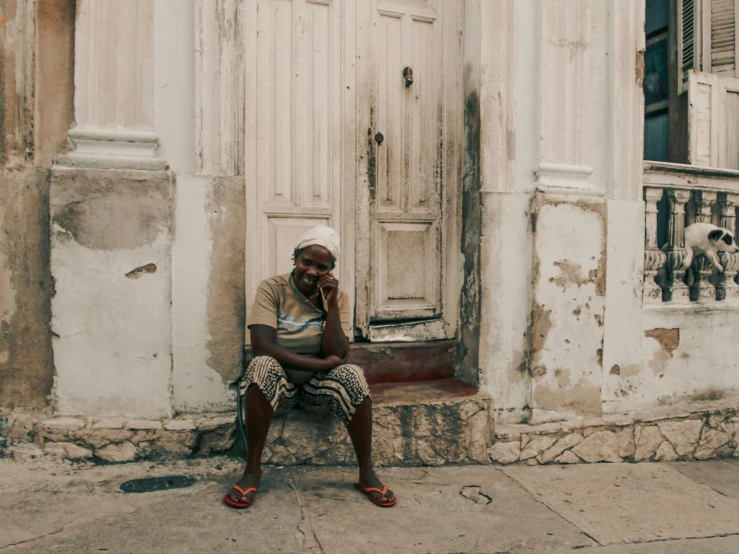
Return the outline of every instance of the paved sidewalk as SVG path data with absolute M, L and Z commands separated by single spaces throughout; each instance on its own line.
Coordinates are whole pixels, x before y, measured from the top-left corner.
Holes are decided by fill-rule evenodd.
M 240 472 L 239 462 L 228 458 L 210 458 L 159 466 L 148 463 L 101 466 L 35 461 L 0 461 L 0 553 L 38 553 L 237 553 L 305 552 L 310 553 L 546 553 L 635 554 L 735 554 L 739 552 L 739 460 L 665 464 L 619 464 L 498 468 L 486 466 L 382 469 L 379 474 L 400 498 L 396 508 L 378 509 L 352 488 L 354 472 L 351 468 L 312 467 L 266 468 L 262 488 L 253 507 L 241 512 L 224 507 L 221 497 Z M 175 474 L 196 477 L 196 483 L 190 488 L 126 495 L 118 488 L 122 482 L 135 478 Z

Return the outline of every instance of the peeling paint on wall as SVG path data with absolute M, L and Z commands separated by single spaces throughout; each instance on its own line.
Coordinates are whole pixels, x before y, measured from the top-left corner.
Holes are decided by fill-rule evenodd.
M 462 159 L 462 233 L 461 237 L 463 260 L 463 279 L 460 298 L 460 325 L 464 354 L 459 373 L 468 382 L 475 385 L 479 382 L 479 345 L 481 284 L 480 279 L 480 239 L 482 228 L 482 203 L 480 187 L 480 109 L 477 87 L 472 81 L 473 71 L 471 66 L 466 65 L 464 71 L 465 92 L 464 115 L 464 149 Z
M 640 90 L 643 88 L 644 75 L 645 67 L 645 50 L 640 50 L 636 52 L 636 58 L 635 71 L 636 83 Z
M 170 173 L 152 171 L 71 169 L 54 168 L 52 172 L 50 199 L 52 227 L 51 242 L 51 269 L 56 280 L 56 293 L 53 298 L 53 331 L 59 336 L 52 342 L 57 373 L 54 390 L 56 409 L 62 415 L 96 414 L 147 417 L 162 417 L 172 414 L 170 382 L 172 373 L 171 266 L 172 183 Z
M 533 226 L 535 230 L 533 269 L 533 300 L 530 315 L 529 348 L 529 365 L 532 378 L 532 421 L 539 422 L 555 420 L 586 414 L 595 416 L 601 412 L 600 390 L 603 378 L 603 321 L 605 306 L 606 234 L 606 205 L 602 200 L 573 199 L 567 202 L 559 197 L 538 193 L 532 202 Z
M 661 347 L 653 356 L 649 364 L 650 368 L 658 375 L 663 374 L 667 365 L 667 361 L 673 357 L 673 353 L 680 343 L 680 329 L 665 329 L 659 328 L 645 331 L 644 334 L 647 338 L 655 339 Z
M 244 178 L 216 178 L 212 191 L 205 200 L 212 245 L 210 275 L 207 301 L 209 366 L 218 372 L 227 384 L 239 377 L 243 361 L 245 337 L 245 243 L 246 230 L 245 183 Z
M 50 305 L 52 286 L 49 264 L 49 224 L 48 213 L 49 183 L 47 170 L 5 170 L 0 175 L 0 227 L 3 239 L 0 243 L 0 406 L 11 408 L 22 407 L 46 407 L 53 382 L 54 371 L 51 344 L 50 322 L 51 318 Z

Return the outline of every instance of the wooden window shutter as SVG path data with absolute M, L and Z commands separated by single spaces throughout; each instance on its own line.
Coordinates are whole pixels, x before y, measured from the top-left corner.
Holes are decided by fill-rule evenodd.
M 711 66 L 710 71 L 714 73 L 723 73 L 732 76 L 736 75 L 737 36 L 736 29 L 738 0 L 711 0 Z
M 678 12 L 677 25 L 677 32 L 678 68 L 679 74 L 678 79 L 679 93 L 687 92 L 688 75 L 690 70 L 701 71 L 710 71 L 711 27 L 711 0 L 677 0 L 676 4 Z

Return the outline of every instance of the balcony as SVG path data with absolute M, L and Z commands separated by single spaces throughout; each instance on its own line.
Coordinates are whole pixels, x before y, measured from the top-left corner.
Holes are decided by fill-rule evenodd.
M 739 305 L 739 254 L 718 253 L 725 270 L 721 271 L 713 266 L 704 256 L 696 256 L 689 268 L 683 270 L 682 266 L 687 254 L 684 235 L 685 227 L 695 222 L 708 222 L 731 231 L 737 236 L 737 207 L 739 203 L 739 171 L 670 163 L 644 162 L 644 176 L 645 222 L 646 220 L 644 303 L 670 303 L 683 304 L 696 303 L 713 304 L 722 302 Z

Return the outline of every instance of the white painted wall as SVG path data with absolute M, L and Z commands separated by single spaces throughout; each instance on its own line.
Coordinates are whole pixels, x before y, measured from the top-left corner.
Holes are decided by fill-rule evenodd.
M 154 128 L 159 137 L 158 155 L 168 162 L 170 170 L 178 174 L 191 175 L 195 172 L 195 34 L 194 20 L 195 10 L 195 0 L 155 0 L 154 11 Z
M 662 305 L 645 308 L 642 317 L 640 349 L 641 358 L 639 364 L 631 367 L 620 366 L 620 375 L 609 375 L 604 386 L 604 411 L 614 413 L 638 410 L 683 403 L 739 397 L 739 360 L 735 329 L 739 326 L 739 311 L 736 306 L 723 307 L 713 306 L 678 306 Z M 666 330 L 672 333 L 670 337 L 679 338 L 675 343 L 664 345 L 653 335 L 654 330 Z
M 57 412 L 62 415 L 124 415 L 134 417 L 154 418 L 170 416 L 172 412 L 170 396 L 171 354 L 170 314 L 171 272 L 170 256 L 171 240 L 167 229 L 163 229 L 152 243 L 130 249 L 99 250 L 82 246 L 72 238 L 68 230 L 56 225 L 52 228 L 52 249 L 51 262 L 56 291 L 52 305 L 52 329 L 54 333 L 55 395 Z M 128 272 L 149 263 L 156 263 L 156 273 L 143 274 L 137 279 L 126 278 Z
M 207 309 L 209 293 L 213 244 L 209 222 L 213 215 L 208 208 L 208 196 L 212 191 L 214 178 L 198 176 L 178 176 L 176 184 L 175 217 L 177 222 L 173 252 L 174 277 L 173 282 L 173 396 L 174 408 L 179 412 L 219 411 L 232 408 L 234 404 L 225 382 L 219 373 L 210 366 L 210 355 L 208 344 L 211 337 Z
M 732 334 L 739 323 L 739 310 L 670 306 L 641 307 L 644 223 L 640 176 L 634 152 L 642 149 L 639 121 L 643 107 L 634 91 L 638 48 L 643 48 L 643 0 L 625 0 L 617 5 L 595 0 L 556 0 L 560 6 L 588 5 L 591 27 L 578 29 L 587 38 L 587 70 L 577 84 L 588 117 L 552 128 L 549 95 L 565 93 L 552 89 L 552 67 L 542 67 L 544 40 L 541 0 L 466 0 L 464 48 L 465 92 L 476 91 L 480 102 L 481 269 L 480 387 L 494 398 L 497 422 L 533 419 L 560 419 L 584 414 L 576 401 L 581 391 L 598 391 L 603 412 L 622 412 L 720 395 L 739 394 L 738 357 Z M 237 134 L 242 124 L 212 106 L 199 112 L 207 133 L 196 126 L 196 81 L 202 85 L 215 67 L 196 57 L 196 0 L 155 0 L 153 11 L 153 129 L 147 128 L 161 142 L 156 156 L 166 161 L 176 177 L 173 236 L 165 229 L 151 244 L 126 250 L 95 250 L 78 245 L 62 227 L 53 230 L 52 265 L 57 284 L 52 326 L 55 332 L 56 400 L 60 414 L 119 414 L 155 418 L 179 411 L 229 410 L 234 395 L 211 361 L 208 293 L 212 278 L 214 253 L 209 197 L 218 176 L 195 176 L 198 138 L 221 136 L 223 127 Z M 604 195 L 602 212 L 582 208 L 583 197 L 573 194 L 533 205 L 538 180 L 534 170 L 573 129 L 582 132 L 573 158 L 546 161 L 589 166 L 587 198 Z M 533 380 L 525 363 L 535 309 L 549 311 L 554 322 L 538 357 L 546 373 Z M 227 175 L 241 174 L 239 153 L 211 148 L 203 166 Z M 75 99 L 79 110 L 102 128 L 114 126 L 95 110 L 87 88 Z M 659 342 L 644 334 L 654 329 L 680 329 L 680 344 L 668 354 Z M 600 267 L 605 243 L 606 297 L 599 296 L 586 276 Z M 123 277 L 129 270 L 156 260 L 158 271 L 136 280 Z M 231 83 L 231 89 L 209 88 L 209 93 L 238 97 L 242 85 Z M 147 108 L 151 93 L 136 89 L 129 100 Z M 230 36 L 211 37 L 210 49 L 237 39 Z M 563 280 L 562 263 L 576 267 L 574 280 Z M 547 391 L 564 401 L 558 407 L 541 395 Z M 532 210 L 538 209 L 536 234 L 532 228 Z M 340 117 L 354 117 L 345 107 Z M 213 6 L 199 0 L 202 11 Z

